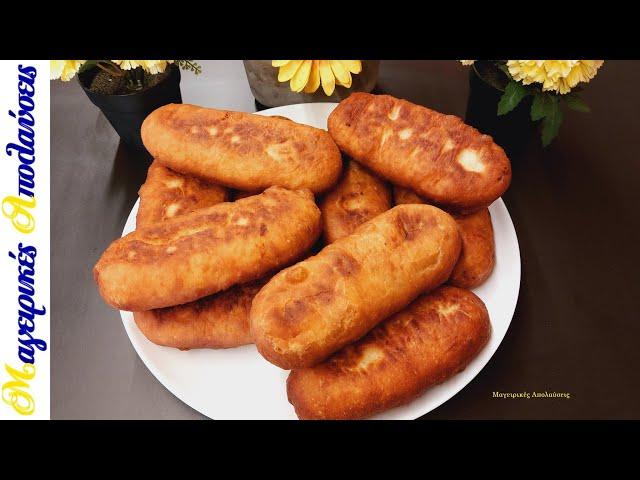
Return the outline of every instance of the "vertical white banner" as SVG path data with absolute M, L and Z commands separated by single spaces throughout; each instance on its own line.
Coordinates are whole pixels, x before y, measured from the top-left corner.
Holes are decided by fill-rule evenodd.
M 50 104 L 49 61 L 0 61 L 0 196 L 2 211 L 0 219 L 0 381 L 2 400 L 0 404 L 0 419 L 49 419 L 50 415 L 50 126 Z

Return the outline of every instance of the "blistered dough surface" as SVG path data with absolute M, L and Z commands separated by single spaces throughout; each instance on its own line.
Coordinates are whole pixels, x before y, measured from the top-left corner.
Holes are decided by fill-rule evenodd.
M 490 136 L 482 134 L 457 117 L 440 113 L 391 96 L 354 93 L 340 103 L 331 114 L 328 121 L 329 131 L 341 150 L 393 183 L 412 190 L 432 203 L 459 213 L 470 213 L 488 205 L 500 196 L 509 186 L 511 175 L 510 163 L 502 148 L 495 144 Z

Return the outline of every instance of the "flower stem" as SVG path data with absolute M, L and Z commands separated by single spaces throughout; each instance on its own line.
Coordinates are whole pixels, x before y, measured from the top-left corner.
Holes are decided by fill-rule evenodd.
M 108 61 L 101 60 L 96 62 L 96 66 L 97 66 L 104 71 L 113 76 L 120 77 L 124 76 L 125 73 L 120 67 L 113 63 Z

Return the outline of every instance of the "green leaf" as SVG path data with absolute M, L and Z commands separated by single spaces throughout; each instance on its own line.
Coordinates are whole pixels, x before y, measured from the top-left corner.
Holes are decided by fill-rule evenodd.
M 522 84 L 512 80 L 507 85 L 504 93 L 500 99 L 497 112 L 498 115 L 503 115 L 513 110 L 521 101 L 525 97 L 530 93 Z
M 567 105 L 570 109 L 581 112 L 590 112 L 590 108 L 588 106 L 581 98 L 573 94 L 569 94 L 564 97 Z
M 537 121 L 548 115 L 551 111 L 553 102 L 548 94 L 536 94 L 534 97 L 530 113 L 531 119 L 533 121 Z
M 198 75 L 203 72 L 202 71 L 202 67 L 196 62 L 192 60 L 175 60 L 175 62 L 181 69 L 191 71 L 196 75 Z
M 549 97 L 551 101 L 551 106 L 549 111 L 542 121 L 542 131 L 541 136 L 543 147 L 547 147 L 558 134 L 560 126 L 562 122 L 563 115 L 557 97 L 553 96 L 554 97 Z

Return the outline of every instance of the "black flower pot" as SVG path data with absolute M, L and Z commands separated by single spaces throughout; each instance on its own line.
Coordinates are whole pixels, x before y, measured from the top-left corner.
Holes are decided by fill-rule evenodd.
M 134 149 L 145 151 L 140 134 L 141 125 L 146 117 L 154 110 L 164 105 L 172 103 L 182 103 L 180 84 L 181 75 L 178 67 L 174 65 L 169 65 L 170 73 L 158 84 L 139 92 L 122 95 L 107 95 L 90 91 L 89 87 L 99 68 L 94 68 L 78 74 L 79 83 L 89 98 L 104 114 L 125 144 Z
M 475 127 L 481 132 L 492 136 L 495 142 L 504 148 L 508 156 L 517 155 L 530 140 L 535 132 L 536 124 L 530 120 L 530 113 L 532 98 L 529 96 L 524 98 L 517 107 L 510 112 L 501 116 L 497 115 L 498 104 L 508 80 L 507 76 L 494 65 L 489 62 L 478 61 L 469 71 L 469 96 L 466 109 L 465 122 Z

